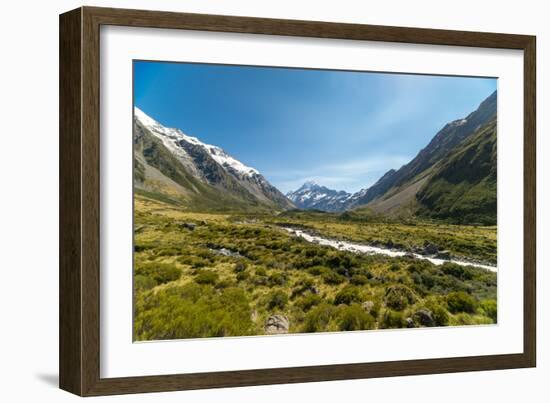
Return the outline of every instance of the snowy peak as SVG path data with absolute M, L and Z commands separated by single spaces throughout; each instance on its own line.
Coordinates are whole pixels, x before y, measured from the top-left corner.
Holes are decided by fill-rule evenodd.
M 318 188 L 320 187 L 315 181 L 311 180 L 312 181 L 307 181 L 297 190 L 305 190 Z
M 344 191 L 337 191 L 318 184 L 313 181 L 307 181 L 299 189 L 287 193 L 287 197 L 294 202 L 297 207 L 304 209 L 313 209 L 332 212 L 343 211 L 347 205 L 347 201 L 352 195 Z
M 243 175 L 254 176 L 260 173 L 255 169 L 245 165 L 228 154 L 221 148 L 216 146 L 208 145 L 204 145 L 208 150 L 213 159 L 217 162 L 223 167 L 227 170 L 233 170 Z
M 135 106 L 134 111 L 135 119 L 138 121 L 154 135 L 162 141 L 165 146 L 175 154 L 184 158 L 184 148 L 181 142 L 185 142 L 195 146 L 199 146 L 205 151 L 222 167 L 227 171 L 231 171 L 232 174 L 238 174 L 244 176 L 251 176 L 260 174 L 257 170 L 242 163 L 227 153 L 220 147 L 204 143 L 195 137 L 187 135 L 180 130 L 175 128 L 169 128 L 165 127 Z
M 273 186 L 255 169 L 244 164 L 230 155 L 220 147 L 202 142 L 197 137 L 189 136 L 179 129 L 166 127 L 137 108 L 134 109 L 134 144 L 139 150 L 139 157 L 187 190 L 187 193 L 197 194 L 205 191 L 222 193 L 216 202 L 223 203 L 223 198 L 229 195 L 238 201 L 255 205 L 261 205 L 279 209 L 287 209 L 295 207 L 292 202 Z M 155 142 L 161 142 L 160 148 L 166 149 L 166 153 L 150 145 Z M 207 187 L 195 186 L 196 180 L 208 186 Z M 192 176 L 193 180 L 183 180 L 186 175 Z M 144 138 L 148 136 L 154 139 L 153 143 Z M 169 159 L 162 153 L 170 155 Z M 146 148 L 148 143 L 152 148 Z

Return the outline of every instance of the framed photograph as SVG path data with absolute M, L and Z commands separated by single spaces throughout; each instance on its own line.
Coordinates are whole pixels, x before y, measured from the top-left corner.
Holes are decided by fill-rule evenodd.
M 84 7 L 60 15 L 60 388 L 84 396 L 532 367 L 536 364 L 535 225 L 535 36 Z

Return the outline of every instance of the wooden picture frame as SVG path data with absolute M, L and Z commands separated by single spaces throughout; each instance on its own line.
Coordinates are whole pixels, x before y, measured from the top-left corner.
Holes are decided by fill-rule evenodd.
M 536 102 L 536 41 L 534 36 L 366 25 L 193 14 L 152 11 L 82 7 L 60 15 L 60 337 L 60 388 L 78 395 L 86 396 L 306 382 L 532 367 L 536 366 L 536 260 L 536 172 L 535 124 Z M 498 355 L 283 368 L 116 378 L 101 378 L 100 373 L 99 256 L 100 224 L 99 119 L 100 29 L 102 25 L 160 28 L 342 39 L 524 50 L 524 60 L 524 304 L 523 353 Z

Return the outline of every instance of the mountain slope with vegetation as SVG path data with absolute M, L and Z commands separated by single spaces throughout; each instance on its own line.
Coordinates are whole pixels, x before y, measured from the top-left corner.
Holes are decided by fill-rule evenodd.
M 466 118 L 453 121 L 444 126 L 434 137 L 426 147 L 420 151 L 416 157 L 408 163 L 397 170 L 390 170 L 373 185 L 365 191 L 362 197 L 356 199 L 350 207 L 354 208 L 368 204 L 380 198 L 384 199 L 396 193 L 401 189 L 406 188 L 408 184 L 413 183 L 430 173 L 430 169 L 444 158 L 464 140 L 473 134 L 482 126 L 496 117 L 497 95 L 496 91 L 481 103 L 477 110 L 469 114 Z
M 390 218 L 408 218 L 416 216 L 427 218 L 444 220 L 457 223 L 496 224 L 496 92 L 480 104 L 479 108 L 465 118 L 447 124 L 413 160 L 396 171 L 391 170 L 365 192 L 363 197 L 357 200 L 352 207 L 356 213 L 370 215 L 384 216 Z
M 418 193 L 416 197 L 420 205 L 418 213 L 423 216 L 434 218 L 450 219 L 456 222 L 467 223 L 496 224 L 497 200 L 497 156 L 496 119 L 481 128 L 472 136 L 462 143 L 445 158 Z
M 282 210 L 295 207 L 291 202 L 256 170 L 243 164 L 229 155 L 222 148 L 202 143 L 196 138 L 188 136 L 179 130 L 164 127 L 136 108 L 134 123 L 134 179 L 136 190 L 149 193 L 157 198 L 200 208 L 204 210 L 241 210 L 252 209 L 252 211 Z

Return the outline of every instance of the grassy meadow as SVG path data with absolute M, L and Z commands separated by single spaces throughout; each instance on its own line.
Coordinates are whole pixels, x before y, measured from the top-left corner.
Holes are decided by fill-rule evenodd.
M 496 260 L 496 227 L 465 226 L 427 222 L 386 222 L 354 216 L 311 212 L 289 212 L 278 214 L 259 214 L 195 212 L 143 194 L 135 194 L 134 310 L 134 337 L 135 341 L 209 337 L 259 335 L 272 333 L 267 325 L 274 315 L 286 319 L 287 328 L 283 333 L 342 331 L 455 325 L 494 324 L 497 318 L 497 273 L 477 268 L 448 263 L 439 266 L 410 256 L 398 257 L 358 254 L 315 244 L 289 234 L 281 226 L 297 226 L 326 237 L 415 251 L 430 243 L 448 251 L 455 257 L 494 264 Z

